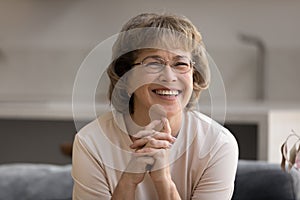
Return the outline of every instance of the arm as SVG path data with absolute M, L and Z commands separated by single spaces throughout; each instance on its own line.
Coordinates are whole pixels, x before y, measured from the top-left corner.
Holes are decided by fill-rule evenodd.
M 175 183 L 173 182 L 171 178 L 166 180 L 158 181 L 154 182 L 155 187 L 157 192 L 160 199 L 167 200 L 179 200 L 181 199 L 176 187 Z
M 234 187 L 234 183 L 237 166 L 238 158 L 238 147 L 236 142 L 233 136 L 228 132 L 226 138 L 222 138 L 228 141 L 225 143 L 212 155 L 207 167 L 203 175 L 197 184 L 192 196 L 192 199 L 200 199 L 221 200 L 230 200 L 233 192 Z
M 128 180 L 127 182 L 125 177 L 124 179 L 124 172 L 122 176 L 122 177 L 118 183 L 116 188 L 113 194 L 112 199 L 113 200 L 120 200 L 135 199 L 135 192 L 137 185 L 137 184 L 132 183 L 128 183 Z
M 159 199 L 168 200 L 177 200 L 181 199 L 176 187 L 176 186 L 171 177 L 171 175 L 168 161 L 169 153 L 168 155 L 169 149 L 171 144 L 175 142 L 175 138 L 171 137 L 171 129 L 168 121 L 165 117 L 164 119 L 162 119 L 164 129 L 160 132 L 158 132 L 150 137 L 146 138 L 146 140 L 143 138 L 134 142 L 131 148 L 138 148 L 137 153 L 144 153 L 150 155 L 155 159 L 155 163 L 149 173 L 153 183 L 156 189 Z
M 87 199 L 91 200 L 96 199 L 100 199 L 107 200 L 111 198 L 110 190 L 108 185 L 106 181 L 106 177 L 105 172 L 102 165 L 97 162 L 85 145 L 78 135 L 76 135 L 73 146 L 72 171 L 72 175 L 74 180 L 73 195 L 73 200 L 83 200 Z
M 133 154 L 131 160 L 128 165 L 126 170 L 123 172 L 121 177 L 117 185 L 115 190 L 114 190 L 112 199 L 116 200 L 120 200 L 125 199 L 123 200 L 131 199 L 135 199 L 135 192 L 138 185 L 140 183 L 143 181 L 146 171 L 146 165 L 148 164 L 152 165 L 153 163 L 153 159 L 149 157 L 138 156 L 138 155 Z
M 107 181 L 107 175 L 104 169 L 104 165 L 100 163 L 99 159 L 95 159 L 92 152 L 88 150 L 88 148 L 84 141 L 80 137 L 80 135 L 76 135 L 73 146 L 73 158 L 72 175 L 74 180 L 73 197 L 74 200 L 83 200 L 87 199 L 91 200 L 96 199 L 121 199 L 134 199 L 136 187 L 144 178 L 145 172 L 145 165 L 149 164 L 153 164 L 153 159 L 149 159 L 141 157 L 133 157 L 127 167 L 126 171 L 122 173 L 121 177 L 116 187 L 113 192 Z
M 160 156 L 160 162 L 163 161 L 162 164 L 163 168 L 157 170 L 150 173 L 152 180 L 155 186 L 157 192 L 160 199 L 167 200 L 179 200 L 181 199 L 176 187 L 176 186 L 171 177 L 171 175 L 168 160 L 168 154 L 165 150 L 161 150 L 162 152 L 162 156 Z M 163 132 L 171 136 L 171 130 L 169 122 L 166 118 L 163 120 Z

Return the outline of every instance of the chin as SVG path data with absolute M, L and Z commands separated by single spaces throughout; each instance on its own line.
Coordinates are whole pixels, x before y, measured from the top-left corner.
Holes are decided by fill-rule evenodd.
M 174 106 L 165 106 L 164 108 L 166 112 L 167 116 L 167 117 L 171 117 L 180 113 L 184 110 L 183 109 L 182 107 L 178 107 L 174 108 Z

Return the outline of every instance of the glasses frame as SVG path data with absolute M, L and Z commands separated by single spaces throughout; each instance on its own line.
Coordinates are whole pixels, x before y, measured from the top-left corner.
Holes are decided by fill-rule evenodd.
M 168 65 L 171 67 L 172 71 L 174 71 L 176 73 L 183 74 L 187 73 L 192 70 L 195 64 L 195 62 L 188 58 L 190 63 L 190 67 L 189 70 L 182 72 L 177 71 L 173 66 L 174 65 L 170 65 L 170 60 L 167 60 L 161 57 L 157 56 L 148 56 L 144 58 L 143 59 L 141 62 L 132 64 L 131 67 L 139 65 L 144 66 L 145 69 L 148 73 L 155 74 L 160 72 L 164 70 L 163 69 Z M 151 72 L 147 71 L 147 68 L 144 63 L 146 59 L 148 59 L 149 58 L 154 58 L 159 59 L 163 61 L 163 66 L 159 71 L 155 72 Z

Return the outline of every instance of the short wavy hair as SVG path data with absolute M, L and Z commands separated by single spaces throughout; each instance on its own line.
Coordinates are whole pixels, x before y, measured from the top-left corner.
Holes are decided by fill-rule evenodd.
M 122 84 L 117 84 L 126 73 L 132 69 L 132 65 L 142 51 L 146 49 L 172 49 L 177 48 L 191 53 L 193 62 L 196 62 L 193 66 L 193 92 L 188 104 L 187 103 L 187 108 L 192 108 L 197 102 L 202 90 L 208 88 L 210 79 L 208 61 L 204 44 L 200 33 L 190 20 L 183 16 L 168 14 L 143 13 L 129 20 L 122 28 L 112 48 L 112 61 L 107 70 L 107 73 L 110 79 L 110 83 L 108 95 L 110 101 L 117 111 L 124 113 L 129 111 L 130 113 L 134 112 L 133 106 L 134 102 L 134 94 L 128 95 L 126 87 L 126 81 Z

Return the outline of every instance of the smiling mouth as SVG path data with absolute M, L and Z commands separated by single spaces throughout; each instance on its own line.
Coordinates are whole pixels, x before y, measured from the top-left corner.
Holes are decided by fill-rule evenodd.
M 182 92 L 179 90 L 163 90 L 159 89 L 157 90 L 153 90 L 151 91 L 158 95 L 163 96 L 177 96 Z

